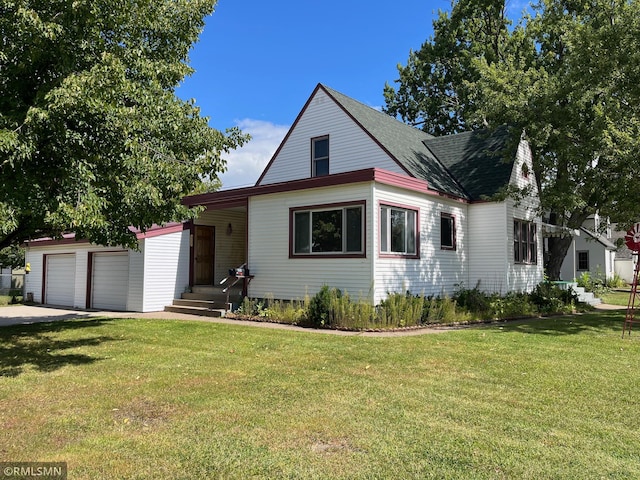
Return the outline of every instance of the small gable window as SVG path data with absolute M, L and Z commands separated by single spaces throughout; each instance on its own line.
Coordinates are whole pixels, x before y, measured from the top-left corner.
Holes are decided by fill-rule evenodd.
M 446 250 L 456 250 L 455 217 L 452 215 L 445 213 L 441 213 L 441 228 L 440 232 L 441 240 L 441 249 Z
M 384 254 L 417 256 L 417 211 L 409 209 L 384 205 L 380 206 L 380 251 Z
M 329 136 L 322 136 L 324 137 L 313 138 L 311 142 L 312 172 L 312 177 L 327 175 L 329 174 Z

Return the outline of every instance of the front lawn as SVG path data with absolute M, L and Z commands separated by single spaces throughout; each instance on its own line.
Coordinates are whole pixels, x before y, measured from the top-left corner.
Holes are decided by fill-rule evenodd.
M 640 478 L 640 330 L 621 340 L 623 312 L 596 313 L 405 337 L 344 336 L 187 321 L 96 319 L 0 328 L 0 458 L 4 461 L 67 461 L 70 479 L 157 478 L 187 479 L 200 478 L 521 478 L 537 479 Z
M 604 303 L 614 305 L 627 307 L 630 297 L 630 291 L 622 291 L 613 290 L 597 295 Z

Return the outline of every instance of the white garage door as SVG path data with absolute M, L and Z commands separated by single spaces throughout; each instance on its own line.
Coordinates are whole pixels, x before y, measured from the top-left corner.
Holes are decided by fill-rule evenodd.
M 127 309 L 128 282 L 129 274 L 129 256 L 127 252 L 93 253 L 92 278 L 92 300 L 91 307 L 95 309 L 116 310 L 123 311 Z
M 62 254 L 58 255 L 50 255 L 46 256 L 45 298 L 44 303 L 53 305 L 68 306 L 74 306 L 75 280 L 75 254 Z

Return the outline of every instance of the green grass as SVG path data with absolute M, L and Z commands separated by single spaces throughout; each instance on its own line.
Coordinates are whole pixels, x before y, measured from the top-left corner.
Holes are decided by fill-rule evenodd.
M 618 479 L 640 478 L 640 330 L 621 340 L 623 312 L 600 312 L 572 317 L 563 317 L 409 337 L 343 336 L 187 321 L 96 319 L 0 328 L 0 458 L 4 461 L 67 461 L 72 479 L 153 478 L 329 478 Z
M 630 295 L 630 291 L 609 291 L 609 292 L 598 295 L 604 303 L 614 305 L 622 306 L 627 307 L 629 301 Z

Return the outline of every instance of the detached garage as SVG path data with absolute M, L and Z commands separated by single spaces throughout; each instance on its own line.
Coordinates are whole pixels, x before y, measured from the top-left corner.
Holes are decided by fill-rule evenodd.
M 150 312 L 162 310 L 181 294 L 189 284 L 189 230 L 182 224 L 172 224 L 162 227 L 155 227 L 144 233 L 137 233 L 139 250 L 125 250 L 99 246 L 82 240 L 76 241 L 72 234 L 62 239 L 40 239 L 26 244 L 26 262 L 31 263 L 31 272 L 26 278 L 26 292 L 33 295 L 34 301 L 46 304 L 86 309 Z

